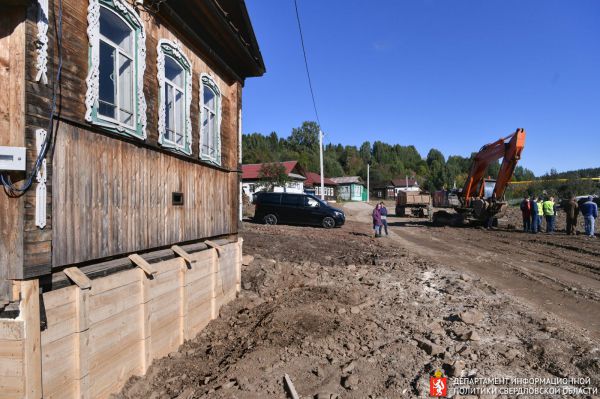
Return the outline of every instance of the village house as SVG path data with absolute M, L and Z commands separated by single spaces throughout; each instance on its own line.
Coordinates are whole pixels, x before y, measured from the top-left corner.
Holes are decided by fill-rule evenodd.
M 3 1 L 0 7 L 0 144 L 15 154 L 26 153 L 26 164 L 4 163 L 0 175 L 4 188 L 0 198 L 0 396 L 36 398 L 47 397 L 106 397 L 119 390 L 130 376 L 144 374 L 152 361 L 176 349 L 183 341 L 194 337 L 240 289 L 241 240 L 238 236 L 241 183 L 241 124 L 242 90 L 246 78 L 262 76 L 265 68 L 244 1 L 238 0 L 88 0 Z
M 397 178 L 387 181 L 382 182 L 375 184 L 373 189 L 371 191 L 373 197 L 377 199 L 391 200 L 395 200 L 396 196 L 399 191 L 420 191 L 420 187 L 416 179 L 407 177 L 405 178 Z
M 337 195 L 341 200 L 346 201 L 367 201 L 367 191 L 365 186 L 362 180 L 359 176 L 345 176 L 343 177 L 332 177 L 331 180 L 338 185 L 337 190 Z
M 253 194 L 260 191 L 264 191 L 268 189 L 264 180 L 261 179 L 261 170 L 266 163 L 260 163 L 256 164 L 246 164 L 242 165 L 242 187 L 244 194 L 248 196 L 249 200 L 252 201 Z M 276 185 L 272 187 L 272 191 L 277 192 L 300 193 L 304 193 L 304 182 L 306 179 L 303 173 L 304 173 L 297 161 L 286 161 L 279 163 L 284 167 L 288 180 L 284 185 Z
M 321 194 L 321 175 L 313 172 L 309 172 L 305 173 L 306 179 L 304 182 L 304 190 L 306 193 L 313 194 L 320 198 Z M 337 183 L 330 179 L 325 177 L 323 181 L 324 189 L 323 193 L 326 201 L 335 202 L 337 197 L 336 198 L 336 193 Z

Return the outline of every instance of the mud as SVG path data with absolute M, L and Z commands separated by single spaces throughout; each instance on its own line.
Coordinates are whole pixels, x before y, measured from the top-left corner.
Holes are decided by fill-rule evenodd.
M 244 223 L 244 253 L 256 256 L 253 262 L 242 270 L 243 291 L 200 335 L 184 344 L 180 350 L 154 362 L 146 376 L 132 378 L 117 398 L 289 398 L 283 379 L 288 373 L 301 398 L 374 398 L 429 397 L 429 379 L 438 368 L 447 376 L 496 377 L 589 377 L 591 387 L 600 387 L 600 342 L 597 337 L 598 327 L 573 322 L 543 301 L 541 305 L 516 291 L 488 270 L 500 270 L 500 275 L 531 284 L 530 275 L 543 281 L 543 288 L 592 307 L 586 311 L 600 313 L 597 260 L 600 249 L 596 241 L 570 241 L 571 237 L 525 235 L 515 231 L 484 231 L 476 229 L 434 228 L 418 222 L 391 218 L 391 237 L 376 239 L 370 237 L 369 208 L 354 205 L 348 209 L 351 220 L 343 228 L 331 230 L 288 226 L 267 226 Z M 564 270 L 574 282 L 557 275 L 544 277 L 542 272 L 505 266 L 512 259 L 528 259 L 528 263 Z M 563 300 L 552 294 L 553 302 Z

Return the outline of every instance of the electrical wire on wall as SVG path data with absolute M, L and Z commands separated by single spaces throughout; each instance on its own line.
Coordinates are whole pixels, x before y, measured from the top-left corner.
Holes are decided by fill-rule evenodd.
M 51 145 L 55 130 L 54 122 L 56 115 L 56 105 L 62 70 L 62 15 L 63 11 L 62 4 L 62 0 L 58 0 L 58 15 L 56 19 L 56 37 L 58 56 L 58 63 L 55 81 L 53 83 L 51 104 L 50 105 L 49 118 L 46 138 L 42 145 L 31 172 L 27 174 L 24 182 L 20 187 L 13 183 L 9 175 L 5 173 L 0 173 L 0 181 L 7 195 L 11 197 L 19 197 L 23 195 L 30 189 L 33 184 L 33 180 L 39 171 Z

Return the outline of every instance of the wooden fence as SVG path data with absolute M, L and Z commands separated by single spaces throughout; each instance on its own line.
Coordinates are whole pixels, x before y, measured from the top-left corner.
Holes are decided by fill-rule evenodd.
M 38 280 L 23 281 L 15 287 L 21 297 L 20 316 L 15 320 L 0 319 L 0 398 L 104 398 L 120 389 L 131 375 L 144 375 L 153 359 L 162 357 L 175 350 L 187 339 L 191 339 L 218 315 L 220 307 L 234 298 L 240 289 L 242 242 L 238 242 L 190 254 L 186 256 L 151 264 L 152 271 L 136 268 L 86 282 L 85 275 L 79 284 L 44 293 L 42 309 L 47 321 L 46 327 L 40 334 L 40 311 Z

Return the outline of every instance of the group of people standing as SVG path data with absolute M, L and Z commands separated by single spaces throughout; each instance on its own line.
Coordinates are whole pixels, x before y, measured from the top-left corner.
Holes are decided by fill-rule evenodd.
M 387 221 L 388 211 L 383 202 L 379 202 L 375 207 L 372 213 L 373 223 L 373 228 L 375 237 L 381 237 L 383 232 L 381 231 L 383 230 L 385 231 L 385 235 L 388 236 L 388 225 Z
M 558 207 L 552 196 L 544 198 L 531 196 L 527 195 L 520 204 L 523 220 L 523 230 L 526 232 L 537 233 L 542 231 L 542 223 L 545 218 L 546 224 L 546 233 L 553 233 L 555 230 L 555 225 Z M 595 220 L 598 216 L 598 209 L 591 196 L 580 206 L 573 195 L 569 200 L 562 203 L 562 208 L 566 214 L 566 234 L 571 235 L 576 235 L 577 219 L 580 212 L 584 218 L 585 234 L 590 237 L 594 237 Z
M 553 233 L 555 228 L 556 208 L 557 208 L 553 197 L 549 197 L 544 200 L 542 197 L 536 197 L 527 195 L 520 204 L 523 220 L 523 230 L 526 232 L 537 233 L 542 231 L 543 220 L 546 219 L 546 233 Z

